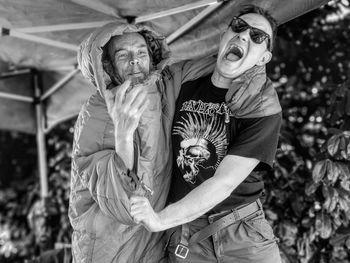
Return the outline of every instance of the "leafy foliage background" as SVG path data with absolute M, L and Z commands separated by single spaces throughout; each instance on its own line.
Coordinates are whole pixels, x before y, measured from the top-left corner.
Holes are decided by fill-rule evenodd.
M 309 13 L 280 26 L 273 59 L 268 68 L 269 75 L 275 84 L 282 105 L 284 118 L 274 170 L 265 175 L 266 185 L 265 202 L 266 216 L 274 227 L 276 235 L 280 238 L 280 246 L 284 262 L 297 263 L 318 262 L 350 263 L 350 164 L 350 9 L 348 0 L 331 1 L 324 7 Z M 1 132 L 0 133 L 0 262 L 22 262 L 38 253 L 33 231 L 29 226 L 27 216 L 40 194 L 36 157 L 35 137 L 12 132 Z M 50 197 L 54 204 L 56 220 L 50 225 L 55 230 L 51 240 L 57 244 L 69 244 L 71 231 L 67 215 L 69 192 L 70 168 L 70 159 L 74 119 L 57 126 L 47 137 L 49 168 L 49 181 Z

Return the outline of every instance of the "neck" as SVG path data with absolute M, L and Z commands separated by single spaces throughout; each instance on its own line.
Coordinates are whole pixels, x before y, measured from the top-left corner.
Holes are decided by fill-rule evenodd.
M 232 79 L 228 78 L 225 77 L 220 74 L 216 68 L 215 69 L 211 77 L 211 80 L 213 84 L 217 87 L 227 89 L 229 89 L 231 85 L 232 81 Z

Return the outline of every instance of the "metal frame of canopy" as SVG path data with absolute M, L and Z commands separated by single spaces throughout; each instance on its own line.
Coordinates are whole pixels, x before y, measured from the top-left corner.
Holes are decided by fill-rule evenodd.
M 8 72 L 0 74 L 0 79 L 15 77 L 21 75 L 26 74 L 30 74 L 32 78 L 32 84 L 34 91 L 34 96 L 32 97 L 2 92 L 0 92 L 0 98 L 4 98 L 14 100 L 31 103 L 35 106 L 36 128 L 36 139 L 38 154 L 38 162 L 40 181 L 40 185 L 41 197 L 44 199 L 48 197 L 48 185 L 47 162 L 46 153 L 45 132 L 46 134 L 45 125 L 45 114 L 43 108 L 43 102 L 51 95 L 60 88 L 64 86 L 79 70 L 75 68 L 67 74 L 55 84 L 51 87 L 43 94 L 40 80 L 39 75 L 37 71 L 32 69 L 28 69 L 16 70 L 12 72 Z
M 45 115 L 43 109 L 43 102 L 63 86 L 79 72 L 79 69 L 72 65 L 72 70 L 43 94 L 40 85 L 38 73 L 34 70 L 18 70 L 11 72 L 0 74 L 0 78 L 6 78 L 24 74 L 32 74 L 33 78 L 34 98 L 25 96 L 0 92 L 0 98 L 3 98 L 33 103 L 35 107 L 36 119 L 36 136 L 38 155 L 38 161 L 40 180 L 41 197 L 44 201 L 48 196 L 48 180 L 45 135 L 46 131 L 44 126 L 45 120 Z M 32 33 L 49 32 L 67 30 L 72 30 L 94 28 L 99 27 L 113 21 L 112 20 L 107 21 L 64 24 L 22 28 L 1 28 L 1 35 L 4 36 L 6 35 L 22 39 L 73 51 L 77 51 L 78 46 L 63 42 L 32 35 Z M 220 0 L 202 0 L 197 2 L 188 4 L 183 6 L 156 13 L 138 17 L 128 21 L 134 23 L 139 23 L 152 20 L 158 18 L 171 15 L 207 6 L 197 15 L 166 38 L 168 45 L 211 13 L 221 6 L 224 1 Z M 97 5 L 93 0 L 73 0 L 78 4 L 83 5 L 96 11 L 117 17 L 117 15 L 107 7 L 102 5 Z

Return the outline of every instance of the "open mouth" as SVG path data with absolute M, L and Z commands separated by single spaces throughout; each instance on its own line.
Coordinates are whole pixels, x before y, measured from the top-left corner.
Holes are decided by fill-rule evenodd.
M 232 61 L 237 61 L 241 59 L 243 57 L 244 53 L 243 49 L 240 47 L 235 45 L 231 45 L 228 50 L 225 56 L 225 59 Z

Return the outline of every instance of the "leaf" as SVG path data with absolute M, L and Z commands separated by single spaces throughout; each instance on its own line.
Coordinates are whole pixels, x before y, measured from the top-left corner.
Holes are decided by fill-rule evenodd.
M 346 234 L 340 233 L 336 233 L 330 240 L 330 244 L 335 247 L 338 246 L 343 246 L 343 245 L 348 237 L 348 235 Z
M 341 187 L 345 190 L 350 191 L 350 180 L 344 179 L 343 178 L 340 182 Z
M 332 157 L 338 152 L 340 141 L 340 135 L 333 135 L 327 142 L 327 148 L 328 152 Z
M 272 210 L 270 209 L 265 209 L 265 214 L 268 219 L 274 221 L 278 219 L 278 214 Z
M 345 242 L 345 247 L 346 245 L 347 249 L 350 249 L 350 237 L 348 237 Z
M 331 202 L 328 208 L 328 212 L 330 213 L 333 212 L 336 207 L 337 204 L 339 200 L 339 195 L 338 193 L 334 188 L 333 190 L 334 190 L 332 195 L 331 193 Z
M 340 170 L 340 179 L 346 179 L 346 178 L 350 179 L 350 171 L 348 165 L 344 163 L 340 162 L 336 162 L 338 167 Z
M 334 228 L 336 229 L 343 225 L 343 218 L 340 217 L 340 211 L 339 213 L 340 207 L 339 209 L 338 207 L 336 212 L 332 214 L 332 221 L 335 227 Z
M 346 198 L 339 197 L 339 201 L 338 199 L 339 203 L 340 209 L 346 212 L 350 211 L 350 207 L 349 200 L 344 199 Z
M 323 160 L 316 163 L 313 170 L 312 175 L 314 182 L 317 183 L 321 181 L 325 175 L 327 171 L 327 160 Z
M 311 196 L 318 188 L 321 184 L 320 182 L 316 183 L 315 183 L 312 181 L 308 183 L 305 188 L 305 192 L 307 196 Z
M 349 131 L 344 131 L 340 136 L 339 134 L 340 138 L 339 136 L 338 154 L 340 158 L 346 160 L 350 160 L 350 140 Z
M 334 184 L 337 180 L 341 172 L 339 167 L 338 167 L 337 163 L 330 161 L 332 160 L 327 160 L 327 179 L 331 182 L 329 183 Z
M 328 209 L 329 205 L 330 205 L 331 201 L 330 191 L 328 186 L 324 185 L 322 188 L 323 198 L 324 196 L 325 200 L 323 204 L 323 208 L 326 209 Z
M 324 186 L 322 189 L 323 195 L 325 199 L 325 201 L 323 204 L 323 208 L 327 210 L 330 213 L 335 209 L 339 199 L 339 195 L 337 191 L 333 188 L 328 186 Z
M 331 220 L 328 215 L 322 212 L 317 214 L 315 224 L 316 231 L 317 231 L 321 238 L 326 239 L 330 237 L 332 233 L 332 227 Z
M 343 163 L 337 162 L 338 168 L 340 169 L 340 173 L 339 177 L 340 181 L 340 185 L 344 190 L 349 191 L 350 191 L 350 172 L 347 164 Z
M 350 212 L 350 192 L 347 191 L 340 188 L 336 191 L 339 193 L 339 205 L 342 210 L 346 213 Z

